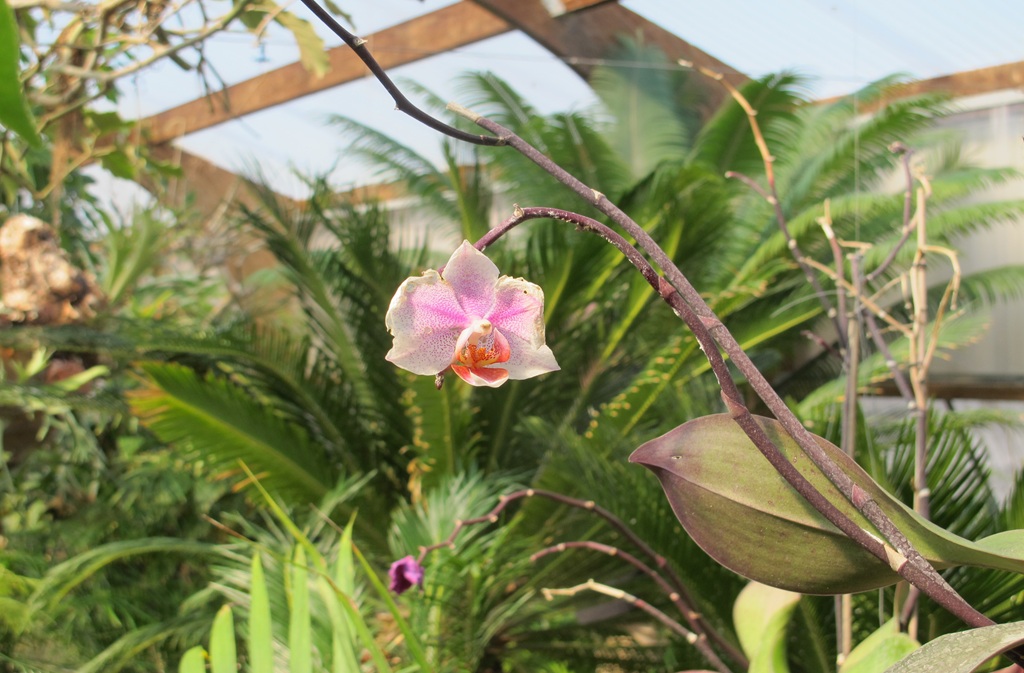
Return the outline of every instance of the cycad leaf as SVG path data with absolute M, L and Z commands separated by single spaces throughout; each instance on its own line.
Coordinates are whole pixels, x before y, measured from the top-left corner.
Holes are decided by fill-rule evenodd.
M 181 443 L 195 451 L 217 469 L 237 470 L 239 460 L 252 467 L 265 485 L 281 494 L 306 501 L 319 500 L 333 484 L 332 471 L 324 460 L 321 449 L 311 442 L 302 428 L 289 424 L 229 381 L 211 376 L 204 378 L 183 366 L 150 364 L 144 368 L 156 387 L 133 397 L 132 405 L 142 420 L 167 443 Z
M 208 543 L 167 537 L 152 537 L 108 543 L 79 554 L 51 568 L 43 579 L 37 585 L 30 602 L 34 605 L 55 605 L 74 588 L 111 563 L 134 556 L 155 553 L 179 553 L 189 555 L 221 555 L 224 551 Z
M 312 648 L 308 578 L 309 574 L 306 564 L 306 554 L 302 545 L 296 545 L 290 580 L 290 610 L 289 629 L 290 673 L 312 673 Z
M 678 72 L 666 68 L 667 59 L 659 49 L 627 41 L 616 59 L 630 64 L 626 66 L 607 65 L 596 67 L 588 81 L 614 121 L 606 135 L 612 148 L 617 152 L 629 168 L 632 178 L 638 179 L 648 174 L 662 161 L 681 156 L 687 144 L 687 133 L 682 116 L 674 104 L 677 84 L 672 75 Z

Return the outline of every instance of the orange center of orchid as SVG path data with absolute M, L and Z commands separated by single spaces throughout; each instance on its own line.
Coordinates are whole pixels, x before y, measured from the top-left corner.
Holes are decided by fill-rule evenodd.
M 474 369 L 509 360 L 510 354 L 507 342 L 494 330 L 490 321 L 484 319 L 475 321 L 464 333 L 458 344 L 453 363 Z

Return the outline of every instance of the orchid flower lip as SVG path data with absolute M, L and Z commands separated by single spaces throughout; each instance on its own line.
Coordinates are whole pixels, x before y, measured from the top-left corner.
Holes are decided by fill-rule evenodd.
M 431 270 L 403 282 L 391 302 L 385 322 L 395 341 L 387 360 L 416 374 L 436 376 L 449 369 L 471 385 L 497 387 L 510 380 L 530 378 L 559 368 L 552 352 L 545 342 L 543 318 L 543 292 L 540 287 L 523 279 L 500 276 L 497 267 L 467 241 L 456 250 L 440 272 Z

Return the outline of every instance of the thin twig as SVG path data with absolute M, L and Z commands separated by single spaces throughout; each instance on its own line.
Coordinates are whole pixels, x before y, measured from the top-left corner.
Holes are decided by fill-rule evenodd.
M 496 523 L 500 514 L 515 500 L 532 497 L 541 497 L 565 505 L 593 513 L 603 519 L 645 555 L 652 560 L 657 569 L 664 573 L 673 593 L 683 605 L 687 606 L 685 614 L 690 613 L 697 615 L 701 630 L 717 643 L 732 659 L 745 668 L 746 657 L 706 621 L 695 608 L 695 602 L 682 580 L 665 558 L 659 554 L 620 519 L 609 511 L 592 501 L 573 498 L 559 493 L 538 489 L 523 489 L 500 497 L 497 505 L 484 515 L 466 520 L 456 520 L 454 527 L 448 538 L 441 542 L 420 547 L 417 562 L 422 564 L 430 553 L 443 548 L 454 549 L 456 539 L 465 527 L 487 523 Z M 523 209 L 524 221 L 530 218 L 530 209 Z
M 543 589 L 542 593 L 548 601 L 552 600 L 557 596 L 573 596 L 584 591 L 593 591 L 625 602 L 647 613 L 684 638 L 691 644 L 695 644 L 699 640 L 699 636 L 681 625 L 663 612 L 646 602 L 624 591 L 594 581 L 591 579 L 584 583 L 573 587 L 558 589 Z
M 873 283 L 879 276 L 885 272 L 895 259 L 900 251 L 909 239 L 911 232 L 914 230 L 916 219 L 912 217 L 913 181 L 910 162 L 913 151 L 901 143 L 890 144 L 890 151 L 901 155 L 902 163 L 906 185 L 904 202 L 903 221 L 901 229 L 901 237 L 891 250 L 882 263 L 866 276 L 867 284 Z
M 697 638 L 692 643 L 716 670 L 726 673 L 730 670 L 709 645 L 700 613 L 696 612 L 693 606 L 687 604 L 659 573 L 645 564 L 634 556 L 616 547 L 592 541 L 569 541 L 548 547 L 531 555 L 530 560 L 534 562 L 548 555 L 564 552 L 568 549 L 587 549 L 621 559 L 641 571 L 655 582 L 669 598 L 687 621 Z M 741 663 L 744 668 L 750 665 Z
M 696 66 L 688 61 L 680 60 L 678 64 L 695 69 L 700 73 L 721 84 L 746 114 L 751 131 L 763 162 L 768 190 L 756 190 L 773 208 L 778 227 L 786 240 L 787 245 L 823 307 L 828 317 L 834 322 L 838 340 L 842 349 L 846 347 L 846 334 L 838 323 L 838 314 L 816 276 L 807 263 L 808 259 L 791 233 L 778 195 L 774 170 L 775 157 L 771 153 L 757 119 L 757 112 L 743 94 L 720 73 L 702 66 Z M 757 184 L 752 180 L 743 180 L 750 186 Z M 731 175 L 742 178 L 738 172 Z
M 494 146 L 503 144 L 499 138 L 469 133 L 445 123 L 428 114 L 413 104 L 409 100 L 393 82 L 366 47 L 366 41 L 357 37 L 338 23 L 331 14 L 314 0 L 302 0 L 303 4 L 319 19 L 350 47 L 369 69 L 374 76 L 384 87 L 392 97 L 396 105 L 396 109 L 408 115 L 432 129 L 454 138 L 477 145 Z

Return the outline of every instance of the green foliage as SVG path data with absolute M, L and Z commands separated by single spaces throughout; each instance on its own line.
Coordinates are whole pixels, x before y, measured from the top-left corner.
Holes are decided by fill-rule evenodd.
M 888 673 L 924 673 L 935 670 L 939 666 L 951 673 L 971 673 L 979 669 L 992 657 L 1024 643 L 1024 622 L 1014 622 L 973 629 L 958 633 L 949 634 L 931 641 L 909 656 L 888 669 Z
M 648 581 L 625 574 L 620 560 L 585 550 L 564 551 L 531 564 L 530 553 L 564 540 L 594 540 L 627 548 L 623 537 L 585 512 L 535 500 L 508 507 L 497 521 L 463 530 L 454 548 L 427 556 L 425 589 L 394 600 L 374 569 L 447 538 L 455 521 L 480 516 L 512 488 L 534 486 L 594 500 L 630 524 L 691 588 L 697 610 L 730 642 L 737 641 L 729 610 L 744 583 L 709 559 L 681 529 L 647 475 L 624 463 L 630 449 L 684 419 L 718 410 L 721 401 L 702 353 L 646 283 L 604 242 L 554 222 L 534 222 L 492 251 L 502 273 L 527 277 L 545 287 L 547 334 L 563 371 L 489 391 L 413 377 L 384 361 L 390 342 L 382 319 L 401 280 L 445 261 L 436 239 L 400 230 L 381 205 L 342 202 L 323 180 L 310 180 L 312 196 L 301 208 L 257 185 L 258 205 L 240 210 L 240 228 L 260 238 L 278 263 L 272 275 L 275 312 L 259 315 L 245 299 L 226 295 L 199 264 L 192 275 L 159 273 L 167 246 L 198 254 L 153 216 L 128 229 L 101 219 L 105 245 L 94 266 L 119 315 L 93 327 L 2 333 L 2 343 L 105 354 L 119 393 L 128 388 L 136 419 L 112 408 L 124 426 L 98 424 L 73 490 L 100 494 L 78 542 L 58 549 L 90 569 L 95 549 L 118 558 L 96 526 L 121 527 L 125 539 L 175 536 L 202 546 L 231 530 L 251 543 L 215 545 L 216 565 L 190 557 L 194 580 L 173 588 L 172 610 L 128 611 L 173 562 L 135 569 L 130 588 L 99 572 L 64 593 L 70 611 L 90 603 L 109 605 L 110 630 L 61 655 L 64 662 L 89 660 L 89 671 L 137 665 L 144 648 L 187 669 L 203 666 L 203 650 L 184 648 L 202 640 L 224 602 L 215 640 L 227 642 L 231 615 L 239 616 L 239 649 L 222 664 L 258 670 L 281 667 L 285 656 L 294 670 L 356 670 L 365 647 L 376 670 L 588 671 L 607 663 L 627 672 L 706 667 L 694 649 L 663 637 L 644 647 L 629 635 L 637 614 L 607 614 L 605 602 L 588 595 L 541 603 L 541 588 L 574 585 L 587 576 L 619 585 L 670 612 L 675 608 Z M 541 116 L 523 97 L 490 73 L 467 75 L 467 104 L 511 128 L 618 203 L 660 241 L 770 377 L 787 382 L 805 418 L 828 435 L 842 384 L 827 354 L 800 366 L 806 347 L 800 331 L 818 329 L 824 314 L 793 262 L 770 207 L 746 186 L 720 177 L 728 169 L 759 178 L 762 167 L 745 115 L 730 102 L 699 130 L 689 115 L 685 80 L 650 68 L 641 77 L 610 67 L 595 73 L 603 108 Z M 894 166 L 890 141 L 917 142 L 946 105 L 934 97 L 902 102 L 857 126 L 854 98 L 818 106 L 804 101 L 799 78 L 783 73 L 744 86 L 774 153 L 782 203 L 793 234 L 809 257 L 828 264 L 832 255 L 817 224 L 826 198 L 839 237 L 873 242 L 866 263 L 877 266 L 899 238 L 903 197 L 876 190 Z M 502 193 L 523 204 L 584 207 L 514 152 L 445 145 L 443 168 L 366 126 L 339 119 L 336 124 L 356 138 L 352 152 L 403 183 L 442 233 L 473 240 L 488 228 L 491 206 Z M 970 432 L 938 428 L 941 447 L 933 466 L 936 521 L 973 540 L 1021 519 L 1022 486 L 1005 509 L 992 502 Z M 978 188 L 1014 177 L 1009 172 L 962 168 L 949 151 L 935 172 L 929 234 L 938 243 L 1021 214 L 1019 202 L 979 205 L 969 199 Z M 943 326 L 943 343 L 951 348 L 976 338 L 984 318 L 977 307 L 1022 293 L 1024 274 L 1015 266 L 964 279 L 966 310 Z M 807 598 L 795 608 L 786 646 L 796 670 L 831 671 L 829 611 Z M 899 497 L 906 497 L 908 430 L 902 427 L 865 437 L 867 470 Z M 1006 573 L 950 575 L 988 613 L 1005 619 L 1021 589 Z M 46 467 L 63 465 L 57 452 L 26 469 L 16 519 L 23 529 L 46 530 Z M 16 614 L 45 573 L 40 538 L 11 564 L 7 594 Z M 67 394 L 18 388 L 16 402 L 58 404 Z M 98 394 L 65 403 L 61 415 L 97 413 Z M 884 373 L 884 361 L 873 353 L 860 369 L 865 387 Z M 929 638 L 955 627 L 924 603 Z M 858 599 L 859 624 L 872 625 L 879 597 Z M 636 45 L 625 45 L 630 58 L 654 65 L 659 56 Z M 859 92 L 858 104 L 881 99 L 891 81 Z M 67 644 L 88 630 L 78 621 L 53 638 Z M 229 496 L 224 478 L 247 487 L 244 498 Z M 247 20 L 252 27 L 269 16 L 260 5 Z
M 0 5 L 0 124 L 19 135 L 33 146 L 38 146 L 42 143 L 23 91 L 19 71 L 20 51 L 19 46 L 21 42 L 14 14 L 7 0 L 1 0 Z

